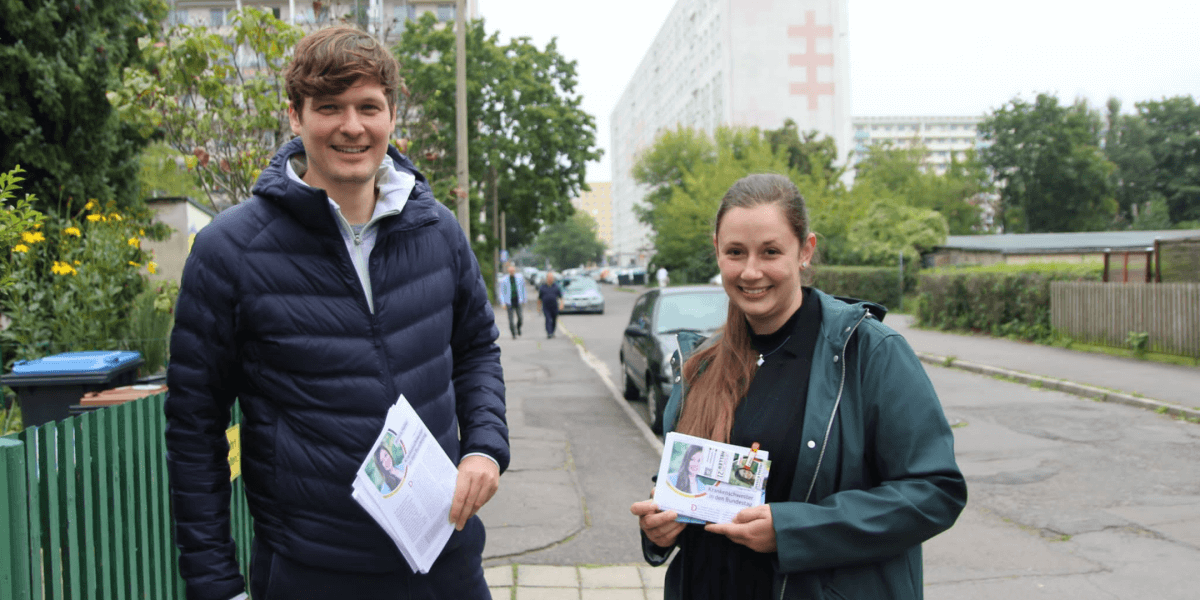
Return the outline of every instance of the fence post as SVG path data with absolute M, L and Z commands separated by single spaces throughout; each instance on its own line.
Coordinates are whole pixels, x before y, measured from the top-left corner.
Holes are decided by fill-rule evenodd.
M 0 480 L 0 552 L 9 558 L 0 565 L 0 597 L 22 600 L 31 600 L 28 545 L 29 539 L 28 500 L 24 443 L 13 438 L 0 438 L 0 470 L 4 477 Z

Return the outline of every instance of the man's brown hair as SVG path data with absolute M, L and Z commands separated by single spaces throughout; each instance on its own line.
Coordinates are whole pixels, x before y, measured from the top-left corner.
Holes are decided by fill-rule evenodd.
M 291 105 L 298 115 L 302 114 L 305 99 L 320 96 L 336 96 L 358 83 L 360 79 L 375 80 L 384 88 L 390 111 L 395 111 L 398 100 L 399 66 L 396 60 L 378 40 L 362 31 L 348 26 L 336 26 L 317 31 L 303 38 L 296 46 L 293 59 L 285 71 L 286 90 Z

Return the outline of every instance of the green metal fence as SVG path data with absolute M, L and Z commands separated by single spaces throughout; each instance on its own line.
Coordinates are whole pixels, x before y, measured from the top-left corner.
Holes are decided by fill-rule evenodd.
M 172 532 L 165 456 L 163 394 L 39 426 L 0 440 L 0 543 L 0 598 L 16 600 L 167 599 L 184 597 Z M 252 525 L 240 478 L 233 483 L 232 526 L 244 574 L 248 564 Z

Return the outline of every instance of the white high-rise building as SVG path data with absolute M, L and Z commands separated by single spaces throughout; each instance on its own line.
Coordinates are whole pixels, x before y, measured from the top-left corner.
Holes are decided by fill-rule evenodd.
M 711 133 L 720 125 L 750 126 L 778 130 L 789 117 L 804 131 L 815 130 L 833 138 L 844 161 L 852 146 L 848 35 L 848 0 L 678 0 L 612 113 L 613 252 L 619 264 L 645 264 L 652 254 L 648 229 L 638 221 L 633 209 L 648 191 L 634 182 L 631 171 L 639 153 L 651 146 L 659 133 L 683 125 Z
M 866 157 L 870 146 L 883 144 L 900 149 L 922 146 L 926 152 L 923 165 L 940 175 L 944 174 L 952 159 L 964 161 L 968 150 L 984 148 L 985 143 L 977 130 L 984 117 L 978 116 L 873 116 L 853 118 L 855 146 L 854 165 Z

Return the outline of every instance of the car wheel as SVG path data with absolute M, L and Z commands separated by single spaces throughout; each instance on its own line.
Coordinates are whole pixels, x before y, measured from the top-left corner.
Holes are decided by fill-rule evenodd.
M 648 414 L 651 420 L 650 427 L 653 432 L 661 435 L 663 431 L 663 417 L 665 406 L 668 399 L 663 396 L 662 387 L 653 381 L 653 376 L 647 376 L 647 404 Z
M 624 376 L 625 384 L 623 397 L 628 401 L 635 401 L 639 399 L 640 395 L 635 383 L 626 371 L 623 354 L 620 361 L 621 365 L 621 371 Z

